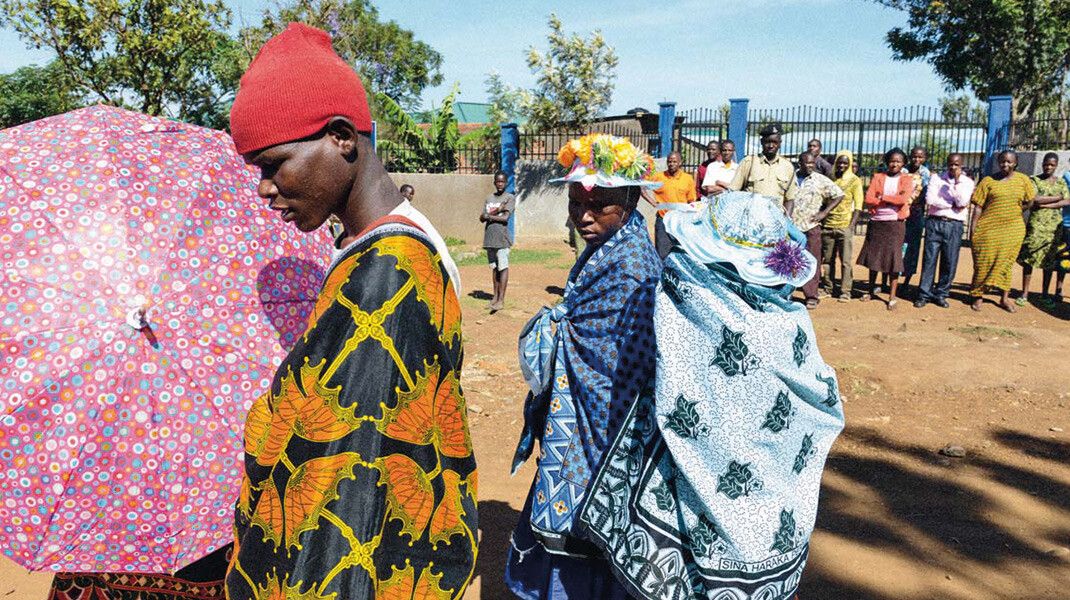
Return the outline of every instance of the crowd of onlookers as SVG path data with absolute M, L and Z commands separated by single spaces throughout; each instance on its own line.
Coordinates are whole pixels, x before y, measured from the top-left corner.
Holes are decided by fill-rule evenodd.
M 911 297 L 917 309 L 932 303 L 946 309 L 966 231 L 972 232 L 973 273 L 968 290 L 968 304 L 975 310 L 981 310 L 985 292 L 999 292 L 998 306 L 1012 313 L 1028 302 L 1033 270 L 1042 270 L 1041 292 L 1034 303 L 1049 310 L 1061 301 L 1065 276 L 1070 269 L 1070 170 L 1057 177 L 1059 158 L 1054 152 L 1044 155 L 1041 174 L 1030 177 L 1017 172 L 1017 154 L 1009 149 L 998 154 L 993 172 L 976 182 L 965 171 L 962 154 L 949 153 L 941 170 L 932 170 L 925 147 L 887 150 L 879 170 L 864 187 L 853 152 L 840 150 L 827 159 L 819 139 L 809 140 L 807 149 L 793 160 L 780 154 L 781 128 L 776 123 L 760 130 L 762 151 L 738 161 L 733 140 L 710 141 L 705 149 L 706 157 L 693 175 L 684 170 L 681 153 L 672 151 L 666 160 L 666 169 L 651 176 L 661 187 L 642 196 L 657 209 L 654 246 L 664 258 L 674 245 L 661 219 L 673 203 L 691 203 L 729 191 L 752 191 L 775 199 L 807 239 L 807 250 L 816 257 L 821 268 L 800 290 L 807 309 L 815 309 L 823 298 L 869 301 L 886 294 L 886 308 L 895 310 L 901 297 Z M 486 228 L 484 242 L 495 290 L 489 306 L 492 312 L 502 308 L 508 280 L 508 257 L 512 240 L 506 224 L 515 208 L 515 197 L 506 191 L 507 176 L 499 171 L 494 178 L 495 191 L 485 200 L 480 220 Z M 1021 294 L 1011 301 L 1013 265 L 1022 268 Z M 854 250 L 855 232 L 861 222 L 865 224 L 865 238 L 857 256 Z M 868 280 L 864 286 L 855 285 L 854 266 L 868 269 Z M 413 188 L 404 184 L 402 194 L 411 199 Z
M 1043 270 L 1042 291 L 1036 303 L 1048 309 L 1061 302 L 1065 273 L 1070 270 L 1070 173 L 1057 177 L 1058 156 L 1052 152 L 1044 156 L 1041 173 L 1030 178 L 1016 171 L 1018 160 L 1014 150 L 1000 152 L 993 172 L 976 182 L 964 172 L 962 154 L 950 153 L 939 171 L 930 169 L 926 148 L 918 146 L 907 152 L 896 147 L 884 153 L 882 169 L 873 175 L 865 191 L 851 151 L 836 151 L 831 162 L 823 155 L 821 141 L 814 138 L 794 162 L 780 153 L 782 127 L 774 123 L 760 130 L 762 152 L 737 160 L 733 140 L 711 141 L 706 148 L 706 159 L 693 175 L 684 171 L 678 151 L 667 156 L 667 168 L 653 177 L 664 185 L 644 197 L 660 211 L 655 226 L 655 246 L 664 257 L 673 245 L 660 218 L 670 203 L 689 203 L 730 190 L 750 191 L 774 198 L 806 237 L 808 249 L 822 266 L 801 289 L 806 308 L 815 309 L 823 298 L 872 300 L 887 292 L 886 308 L 895 310 L 902 291 L 913 289 L 913 305 L 919 309 L 931 303 L 946 308 L 968 219 L 974 271 L 969 287 L 969 306 L 981 311 L 984 292 L 998 291 L 998 306 L 1010 312 L 1028 302 L 1032 271 Z M 1016 262 L 1023 270 L 1022 293 L 1012 302 L 1010 296 L 1012 271 Z M 860 221 L 865 221 L 865 238 L 856 259 L 853 247 L 854 232 Z M 868 268 L 868 286 L 856 288 L 853 269 L 855 265 Z

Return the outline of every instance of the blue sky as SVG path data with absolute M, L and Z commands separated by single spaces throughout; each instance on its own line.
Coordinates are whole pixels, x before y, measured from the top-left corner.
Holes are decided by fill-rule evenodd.
M 530 86 L 534 80 L 524 61 L 528 46 L 545 47 L 547 14 L 557 12 L 567 31 L 587 32 L 599 28 L 620 57 L 611 115 L 639 106 L 655 110 L 659 101 L 674 100 L 681 109 L 718 106 L 730 97 L 750 97 L 752 108 L 775 108 L 806 104 L 830 107 L 897 107 L 916 104 L 934 105 L 945 89 L 928 64 L 895 62 L 883 39 L 888 30 L 907 21 L 905 15 L 867 0 L 736 0 L 732 2 L 685 0 L 674 2 L 575 0 L 571 2 L 528 0 L 375 0 L 382 15 L 408 29 L 443 54 L 444 85 L 425 91 L 424 104 L 438 103 L 455 81 L 460 84 L 460 101 L 484 101 L 486 74 L 494 69 L 513 85 Z M 0 29 L 0 72 L 7 72 L 26 64 L 47 62 L 49 53 L 28 50 L 12 31 Z M 234 12 L 235 26 L 257 21 L 262 8 L 274 5 L 271 0 L 225 0 Z

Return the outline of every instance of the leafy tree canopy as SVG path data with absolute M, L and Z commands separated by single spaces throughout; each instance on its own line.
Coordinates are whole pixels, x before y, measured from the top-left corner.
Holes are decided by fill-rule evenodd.
M 378 94 L 377 103 L 380 108 L 380 135 L 378 143 L 378 150 L 387 170 L 403 172 L 451 172 L 457 168 L 456 152 L 461 138 L 453 108 L 457 91 L 456 85 L 436 112 L 430 110 L 430 120 L 426 127 L 421 127 L 412 116 L 390 97 L 383 93 Z
M 440 72 L 443 57 L 429 45 L 416 39 L 411 31 L 402 28 L 394 21 L 383 22 L 376 7 L 368 0 L 297 0 L 274 10 L 265 11 L 260 25 L 243 29 L 240 34 L 247 61 L 252 59 L 266 40 L 280 32 L 291 22 L 302 22 L 331 32 L 334 49 L 346 61 L 351 64 L 370 86 L 370 101 L 375 94 L 382 94 L 406 109 L 413 110 L 418 107 L 421 93 L 427 87 L 441 84 L 444 78 Z M 378 113 L 377 106 L 373 106 L 373 112 Z
M 896 27 L 887 33 L 887 42 L 897 60 L 924 60 L 930 63 L 950 89 L 970 89 L 981 99 L 1000 94 L 1013 94 L 1015 119 L 1028 118 L 1041 105 L 1060 93 L 1070 72 L 1070 3 L 1065 0 L 875 0 L 881 4 L 906 12 L 909 18 L 907 27 Z
M 514 87 L 505 82 L 498 72 L 490 72 L 485 81 L 487 97 L 491 106 L 489 112 L 491 125 L 499 125 L 505 123 L 525 121 L 527 117 L 526 108 L 532 102 L 532 96 L 529 91 Z
M 33 65 L 20 68 L 13 73 L 0 75 L 0 129 L 9 127 L 72 110 L 81 106 L 81 99 L 70 87 L 65 78 L 62 67 L 53 62 L 43 67 Z
M 598 30 L 587 37 L 564 33 L 562 21 L 552 13 L 549 18 L 548 50 L 541 52 L 533 47 L 528 50 L 527 64 L 536 76 L 536 85 L 527 104 L 527 110 L 531 124 L 536 128 L 549 128 L 562 123 L 585 124 L 602 115 L 611 103 L 618 57 Z
M 196 115 L 208 115 L 205 105 L 220 99 L 232 90 L 236 81 L 222 81 L 221 76 L 234 73 L 237 69 L 222 66 L 226 48 L 224 32 L 230 23 L 230 13 L 221 0 L 0 0 L 0 24 L 12 27 L 32 47 L 52 50 L 56 56 L 56 63 L 73 90 L 87 99 L 135 109 L 153 115 L 166 114 L 196 121 Z
M 942 118 L 946 121 L 953 121 L 979 123 L 986 123 L 988 116 L 988 111 L 987 107 L 968 94 L 946 95 L 938 100 Z

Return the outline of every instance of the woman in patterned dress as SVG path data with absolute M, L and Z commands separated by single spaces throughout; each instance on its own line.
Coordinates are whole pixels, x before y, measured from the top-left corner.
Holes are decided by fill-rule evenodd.
M 790 299 L 795 288 L 808 282 L 818 267 L 814 256 L 805 250 L 806 236 L 795 227 L 772 199 L 750 193 L 726 192 L 691 210 L 674 210 L 665 217 L 666 229 L 678 245 L 668 256 L 654 300 L 654 327 L 657 349 L 655 382 L 639 396 L 593 478 L 580 516 L 586 535 L 602 548 L 629 593 L 641 600 L 789 600 L 795 597 L 805 567 L 818 508 L 819 488 L 826 454 L 843 426 L 843 407 L 834 370 L 822 359 L 808 311 Z
M 537 438 L 540 448 L 536 475 L 513 535 L 504 577 L 513 594 L 524 599 L 618 600 L 630 597 L 613 574 L 606 558 L 577 527 L 578 514 L 590 478 L 642 387 L 654 377 L 653 297 L 662 266 L 637 207 L 641 187 L 658 185 L 641 180 L 651 169 L 653 162 L 622 138 L 594 135 L 571 141 L 559 154 L 559 162 L 571 172 L 560 180 L 569 184 L 569 214 L 587 245 L 569 275 L 562 303 L 537 314 L 521 333 L 522 369 L 532 390 L 524 406 L 525 426 L 514 462 L 514 471 L 530 456 Z
M 1016 302 L 1017 306 L 1024 306 L 1028 301 L 1032 270 L 1043 269 L 1043 276 L 1040 305 L 1049 308 L 1054 305 L 1053 298 L 1048 295 L 1048 289 L 1055 271 L 1058 248 L 1062 241 L 1061 229 L 1062 215 L 1060 210 L 1051 205 L 1070 198 L 1070 190 L 1064 180 L 1054 174 L 1058 164 L 1058 155 L 1053 152 L 1045 154 L 1042 165 L 1042 173 L 1031 178 L 1038 191 L 1026 229 L 1026 236 L 1018 257 L 1018 262 L 1022 267 L 1022 294 Z
M 1018 161 L 1015 151 L 1005 150 L 999 154 L 997 160 L 998 170 L 996 174 L 984 178 L 975 189 L 972 202 L 978 209 L 974 214 L 972 228 L 972 245 L 974 265 L 974 273 L 969 293 L 972 299 L 971 308 L 976 311 L 981 310 L 984 292 L 993 287 L 1001 291 L 999 306 L 1010 313 L 1016 312 L 1015 306 L 1009 299 L 1013 266 L 1022 246 L 1026 231 L 1022 212 L 1037 195 L 1037 189 L 1028 177 L 1015 171 Z

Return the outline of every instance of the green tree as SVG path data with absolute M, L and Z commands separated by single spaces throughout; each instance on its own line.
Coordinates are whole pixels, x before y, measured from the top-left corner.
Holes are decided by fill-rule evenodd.
M 168 114 L 182 118 L 206 94 L 206 90 L 224 90 L 226 86 L 215 79 L 218 73 L 212 64 L 219 58 L 218 47 L 230 20 L 230 13 L 221 0 L 0 0 L 0 24 L 12 27 L 33 48 L 52 50 L 56 55 L 56 62 L 73 88 L 91 100 L 132 108 L 153 115 Z
M 378 142 L 378 151 L 387 169 L 396 172 L 451 172 L 457 169 L 457 150 L 461 140 L 453 107 L 457 90 L 456 85 L 437 110 L 430 111 L 430 121 L 424 128 L 395 101 L 384 93 L 377 94 L 377 100 L 380 110 L 381 127 Z
M 985 123 L 987 119 L 987 107 L 979 102 L 968 94 L 946 95 L 938 101 L 942 118 L 946 121 L 951 121 L 977 123 Z
M 0 128 L 5 128 L 69 111 L 82 106 L 81 99 L 70 87 L 64 75 L 63 68 L 53 62 L 43 67 L 32 65 L 20 68 L 13 73 L 0 75 Z
M 536 129 L 553 127 L 563 122 L 581 126 L 604 114 L 611 102 L 618 57 L 598 30 L 587 37 L 564 33 L 562 21 L 554 14 L 550 14 L 549 19 L 548 49 L 543 53 L 533 47 L 528 50 L 527 64 L 536 76 L 536 86 L 532 93 L 527 109 L 531 125 Z
M 335 51 L 362 76 L 373 94 L 383 94 L 405 109 L 412 110 L 418 107 L 422 91 L 427 87 L 439 85 L 443 80 L 441 72 L 442 56 L 429 45 L 416 39 L 412 32 L 402 28 L 394 21 L 382 21 L 377 8 L 368 0 L 297 0 L 293 3 L 280 6 L 275 11 L 265 10 L 260 25 L 243 29 L 240 35 L 248 60 L 252 58 L 267 39 L 283 30 L 289 22 L 301 22 L 331 32 Z
M 525 108 L 532 102 L 531 93 L 526 90 L 512 86 L 505 82 L 498 72 L 490 72 L 485 79 L 487 98 L 491 106 L 489 111 L 490 123 L 495 126 L 504 123 L 525 121 L 527 117 Z
M 203 76 L 194 81 L 191 85 L 178 99 L 178 117 L 185 121 L 221 130 L 229 130 L 229 114 L 240 79 L 247 65 L 243 58 L 242 47 L 237 40 L 222 32 L 214 32 L 216 40 L 209 56 L 210 60 L 203 68 Z
M 875 0 L 881 4 L 906 12 L 909 26 L 893 28 L 885 37 L 895 59 L 908 61 L 925 59 L 952 90 L 971 89 L 981 100 L 997 94 L 1013 94 L 1015 119 L 1029 119 L 1038 107 L 1060 92 L 1070 72 L 1070 2 L 1062 0 Z

